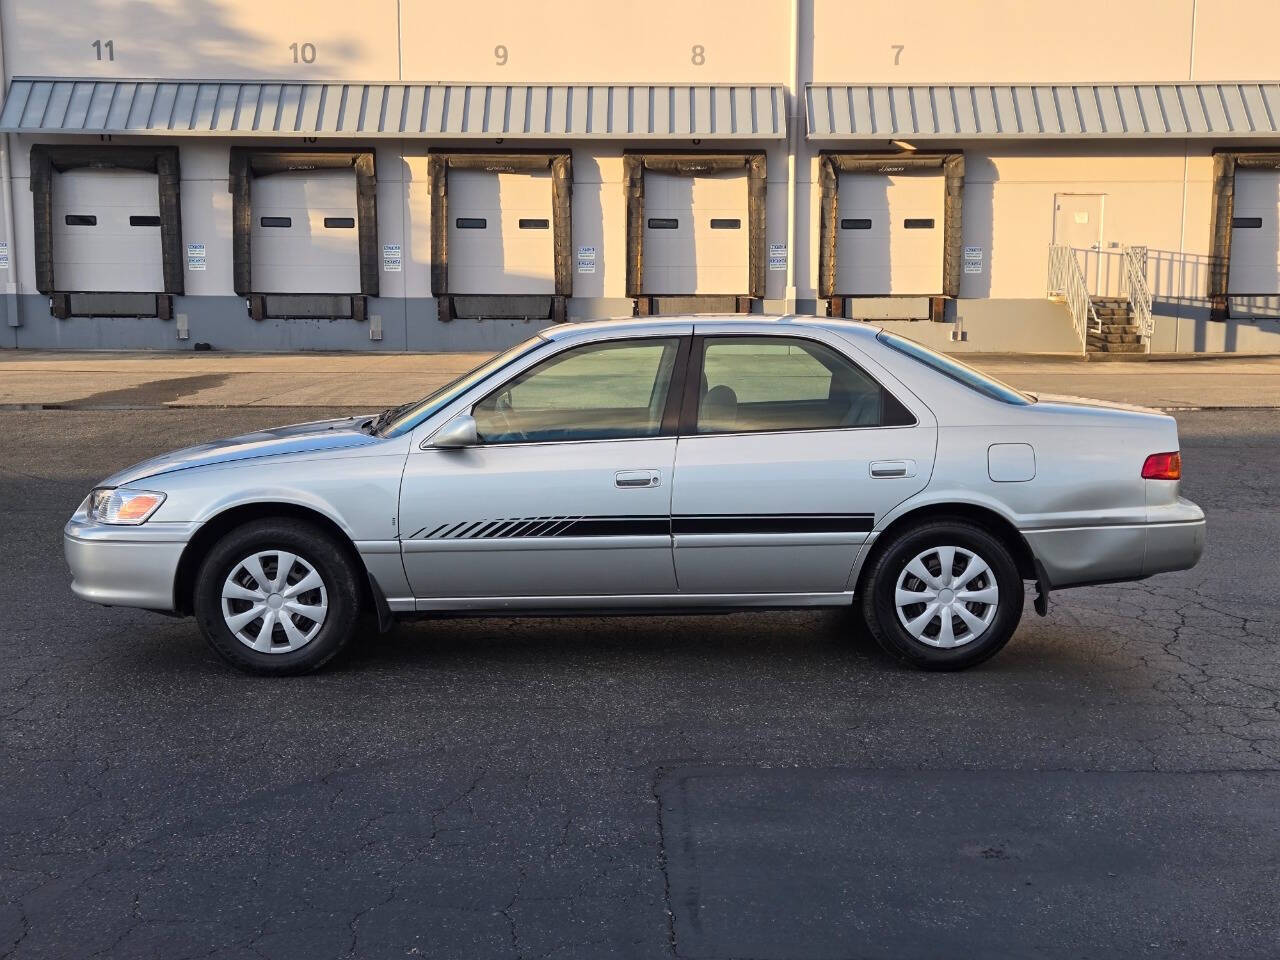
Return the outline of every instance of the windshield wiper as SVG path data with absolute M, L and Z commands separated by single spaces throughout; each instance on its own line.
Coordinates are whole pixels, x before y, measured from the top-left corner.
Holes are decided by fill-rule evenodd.
M 369 430 L 370 434 L 375 435 L 384 427 L 399 416 L 403 412 L 413 405 L 417 401 L 411 401 L 400 405 L 388 408 L 381 412 L 369 425 Z

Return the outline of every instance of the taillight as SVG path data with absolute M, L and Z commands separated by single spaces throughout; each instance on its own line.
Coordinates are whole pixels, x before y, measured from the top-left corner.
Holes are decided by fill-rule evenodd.
M 1181 478 L 1182 469 L 1180 451 L 1169 452 L 1152 454 L 1145 459 L 1141 476 L 1145 479 L 1176 480 Z

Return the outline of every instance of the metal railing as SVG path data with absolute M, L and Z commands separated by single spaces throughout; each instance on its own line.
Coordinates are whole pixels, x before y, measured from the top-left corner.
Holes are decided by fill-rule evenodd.
M 1096 312 L 1075 250 L 1069 246 L 1053 244 L 1049 246 L 1047 296 L 1051 298 L 1061 298 L 1066 304 L 1080 338 L 1082 353 L 1086 346 L 1089 332 L 1101 332 L 1101 324 Z
M 1138 326 L 1140 337 L 1146 353 L 1150 353 L 1154 327 L 1152 312 L 1152 296 L 1147 277 L 1147 248 L 1143 246 L 1128 246 L 1123 249 L 1124 261 L 1123 292 L 1129 303 L 1134 323 Z

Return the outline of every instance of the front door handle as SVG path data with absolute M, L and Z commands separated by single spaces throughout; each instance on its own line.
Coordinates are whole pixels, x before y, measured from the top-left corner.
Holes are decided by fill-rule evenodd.
M 914 460 L 887 460 L 870 462 L 869 469 L 871 478 L 893 478 L 914 477 L 916 473 L 916 465 Z
M 660 472 L 655 470 L 630 470 L 615 472 L 615 486 L 621 488 L 647 488 L 660 486 Z

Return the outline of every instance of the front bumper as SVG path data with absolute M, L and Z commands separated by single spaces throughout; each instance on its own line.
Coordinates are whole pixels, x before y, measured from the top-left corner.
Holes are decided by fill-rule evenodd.
M 102 525 L 87 522 L 77 516 L 64 527 L 64 553 L 72 574 L 72 591 L 80 598 L 100 604 L 138 607 L 167 611 L 175 610 L 174 585 L 179 563 L 187 544 L 199 525 L 183 523 L 150 523 L 137 526 Z
M 1150 509 L 1148 523 L 1030 530 L 1022 531 L 1052 589 L 1099 583 L 1141 579 L 1157 573 L 1188 569 L 1195 565 L 1203 553 L 1206 531 L 1204 512 L 1191 501 L 1180 498 L 1175 504 Z

